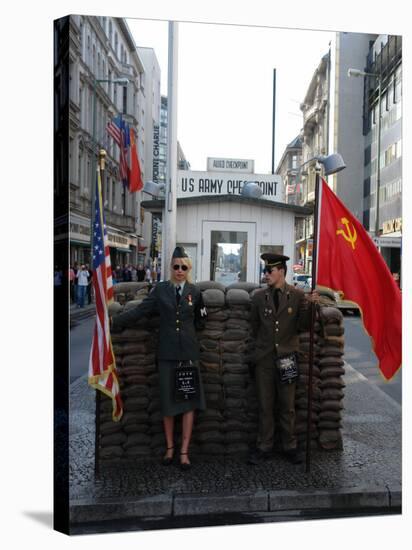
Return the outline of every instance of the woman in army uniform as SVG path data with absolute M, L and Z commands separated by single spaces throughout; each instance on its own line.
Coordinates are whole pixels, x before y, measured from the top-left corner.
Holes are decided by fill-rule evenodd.
M 144 316 L 156 313 L 160 314 L 159 344 L 157 354 L 159 373 L 160 395 L 164 429 L 167 446 L 166 453 L 161 462 L 165 465 L 170 465 L 174 457 L 174 432 L 175 416 L 182 414 L 182 439 L 180 453 L 180 466 L 184 471 L 191 467 L 188 453 L 192 432 L 195 409 L 203 410 L 206 406 L 198 364 L 199 352 L 196 330 L 204 327 L 206 312 L 200 290 L 191 283 L 191 274 L 192 264 L 183 247 L 176 247 L 172 257 L 170 280 L 158 283 L 153 290 L 140 305 L 111 319 L 111 326 L 113 333 L 132 325 Z M 189 377 L 175 374 L 178 369 L 185 374 L 189 373 Z

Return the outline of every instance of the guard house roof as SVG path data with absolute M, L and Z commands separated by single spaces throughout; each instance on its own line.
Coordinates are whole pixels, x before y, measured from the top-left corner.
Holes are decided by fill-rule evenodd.
M 299 216 L 305 216 L 313 214 L 313 208 L 309 206 L 301 206 L 266 200 L 267 199 L 248 198 L 238 195 L 219 195 L 213 196 L 184 197 L 177 199 L 177 206 L 193 205 L 206 202 L 210 203 L 219 202 L 248 204 L 262 207 L 289 211 L 293 212 Z M 158 199 L 154 200 L 141 201 L 141 206 L 150 212 L 158 212 L 160 213 L 165 206 L 165 199 Z

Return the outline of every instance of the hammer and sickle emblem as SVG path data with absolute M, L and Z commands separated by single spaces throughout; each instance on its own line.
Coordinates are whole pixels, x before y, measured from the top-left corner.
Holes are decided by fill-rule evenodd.
M 345 218 L 341 218 L 341 223 L 346 226 L 346 231 L 341 229 L 336 231 L 337 236 L 338 235 L 342 235 L 346 241 L 350 242 L 353 249 L 355 249 L 355 247 L 354 243 L 355 243 L 357 239 L 357 235 L 355 227 L 351 223 L 353 232 L 351 230 L 349 226 L 350 223 L 348 219 L 344 217 Z

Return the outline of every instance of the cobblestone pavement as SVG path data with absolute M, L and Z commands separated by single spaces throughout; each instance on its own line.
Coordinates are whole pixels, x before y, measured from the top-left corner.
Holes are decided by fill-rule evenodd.
M 71 386 L 70 437 L 70 502 L 97 502 L 164 495 L 196 495 L 200 498 L 207 495 L 244 495 L 275 491 L 293 491 L 305 493 L 316 491 L 342 492 L 356 489 L 365 494 L 369 491 L 400 491 L 401 481 L 401 409 L 397 403 L 347 365 L 345 378 L 346 386 L 343 437 L 344 451 L 313 451 L 311 457 L 311 471 L 307 475 L 304 464 L 293 466 L 278 455 L 258 466 L 247 466 L 245 456 L 240 458 L 192 456 L 193 468 L 188 472 L 182 472 L 176 464 L 166 468 L 160 464 L 158 459 L 102 465 L 99 478 L 94 478 L 94 425 L 95 393 L 88 387 L 86 376 L 76 380 Z

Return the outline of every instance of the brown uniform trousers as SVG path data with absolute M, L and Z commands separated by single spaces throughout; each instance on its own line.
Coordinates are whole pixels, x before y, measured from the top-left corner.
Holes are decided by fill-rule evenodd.
M 279 306 L 276 311 L 273 298 L 274 289 L 268 288 L 257 291 L 252 300 L 251 320 L 256 344 L 255 356 L 257 393 L 259 405 L 259 426 L 257 440 L 257 448 L 265 452 L 272 450 L 274 444 L 275 424 L 275 409 L 277 410 L 281 442 L 283 451 L 295 449 L 297 444 L 295 433 L 295 383 L 281 384 L 275 362 L 276 357 L 289 354 L 298 351 L 299 347 L 298 331 L 303 329 L 307 329 L 310 321 L 308 303 L 302 291 L 286 284 L 279 292 Z

